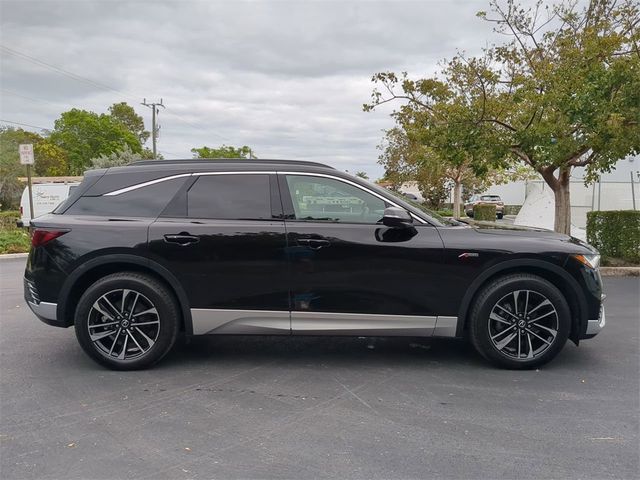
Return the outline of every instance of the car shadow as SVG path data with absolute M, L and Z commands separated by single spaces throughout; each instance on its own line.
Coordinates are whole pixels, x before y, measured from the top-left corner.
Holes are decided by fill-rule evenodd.
M 425 362 L 465 366 L 487 366 L 467 342 L 454 339 L 433 339 L 421 337 L 342 337 L 320 336 L 244 336 L 202 336 L 178 339 L 174 348 L 162 361 L 158 367 L 174 368 L 178 365 L 189 366 L 232 362 L 236 361 L 253 362 L 257 365 L 272 362 L 277 362 L 297 366 L 307 366 L 311 364 L 339 364 L 344 365 L 375 364 L 391 366 L 404 366 L 409 365 L 424 366 Z

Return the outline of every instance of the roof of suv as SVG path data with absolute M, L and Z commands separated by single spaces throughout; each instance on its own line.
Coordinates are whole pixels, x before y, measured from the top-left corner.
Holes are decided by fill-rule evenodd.
M 272 165 L 281 165 L 290 166 L 294 165 L 305 166 L 321 167 L 333 169 L 331 166 L 316 162 L 296 160 L 262 159 L 241 159 L 235 158 L 195 159 L 191 159 L 151 160 L 143 160 L 130 163 L 129 166 L 147 166 L 162 165 L 184 167 L 201 167 L 208 164 L 233 164 L 237 163 L 244 166 Z

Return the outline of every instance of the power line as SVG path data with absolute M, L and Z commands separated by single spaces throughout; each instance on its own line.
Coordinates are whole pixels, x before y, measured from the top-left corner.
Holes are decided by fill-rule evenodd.
M 166 109 L 168 115 L 172 115 L 187 125 L 204 133 L 208 135 L 212 134 L 213 135 L 221 139 L 221 140 L 230 141 L 229 139 L 225 137 L 214 132 L 210 132 L 199 126 L 191 122 L 184 117 L 174 112 L 167 107 Z
M 120 94 L 132 101 L 138 101 L 132 99 L 139 98 L 139 96 L 119 90 L 103 83 L 95 81 L 65 69 L 39 59 L 1 44 L 0 49 L 5 52 L 29 62 L 54 71 L 62 75 L 77 81 L 99 88 Z M 172 111 L 167 111 L 168 115 L 173 115 L 177 119 L 190 127 L 208 135 L 213 135 L 223 140 L 232 142 L 227 138 L 214 132 L 208 131 L 197 125 L 191 122 L 184 117 Z
M 24 123 L 17 122 L 1 119 L 0 118 L 0 122 L 1 122 L 18 125 L 23 126 L 25 126 L 35 128 L 43 130 L 51 130 L 50 128 L 42 127 Z
M 0 91 L 13 96 L 22 98 L 31 101 L 35 103 L 45 103 L 58 106 L 54 103 L 44 99 L 40 99 L 27 96 L 17 93 L 0 87 Z
M 135 97 L 127 93 L 123 92 L 105 84 L 95 81 L 59 67 L 8 47 L 0 44 L 0 49 L 10 54 L 27 61 L 49 69 L 58 72 L 58 73 L 75 80 L 95 87 L 108 90 L 122 95 Z

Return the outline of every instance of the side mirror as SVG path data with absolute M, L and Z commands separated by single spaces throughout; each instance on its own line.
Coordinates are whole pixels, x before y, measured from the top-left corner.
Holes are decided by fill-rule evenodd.
M 387 207 L 384 211 L 382 222 L 385 226 L 389 227 L 398 228 L 407 228 L 413 226 L 413 219 L 408 211 L 401 208 L 393 207 Z

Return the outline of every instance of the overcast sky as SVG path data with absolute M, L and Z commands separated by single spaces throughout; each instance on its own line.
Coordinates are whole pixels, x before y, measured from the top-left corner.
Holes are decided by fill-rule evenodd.
M 51 129 L 58 114 L 73 107 L 103 112 L 114 102 L 127 101 L 142 115 L 149 130 L 151 111 L 139 104 L 145 96 L 149 102 L 162 98 L 167 108 L 160 113 L 161 132 L 158 149 L 167 158 L 189 158 L 192 146 L 249 145 L 260 158 L 292 158 L 322 161 L 350 171 L 365 170 L 375 179 L 383 173 L 376 160 L 383 129 L 392 127 L 388 109 L 364 114 L 362 104 L 368 101 L 372 87 L 370 76 L 377 71 L 406 71 L 415 76 L 433 73 L 442 59 L 453 55 L 458 48 L 474 55 L 491 37 L 491 27 L 474 16 L 477 11 L 487 9 L 487 1 L 426 0 L 411 2 L 328 1 L 318 2 L 294 1 L 238 2 L 192 1 L 0 1 L 0 43 L 14 52 L 1 49 L 0 119 Z

